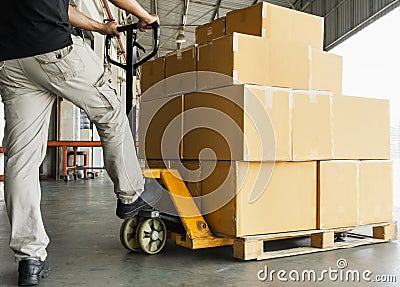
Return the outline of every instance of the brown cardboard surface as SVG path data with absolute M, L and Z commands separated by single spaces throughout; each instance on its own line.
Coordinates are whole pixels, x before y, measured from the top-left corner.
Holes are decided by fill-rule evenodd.
M 293 96 L 291 102 L 292 119 L 293 155 L 293 160 L 296 161 L 319 160 L 328 160 L 333 158 L 333 140 L 331 103 L 332 95 L 330 92 L 305 91 L 293 90 Z
M 318 228 L 323 229 L 331 228 L 356 226 L 358 223 L 358 213 L 357 209 L 358 205 L 358 169 L 359 161 L 319 161 L 318 175 Z
M 322 50 L 323 46 L 324 28 L 324 18 L 275 5 L 267 3 L 260 3 L 250 7 L 229 12 L 226 17 L 226 23 L 227 35 L 235 32 L 265 37 L 270 39 L 304 45 L 310 45 L 317 49 Z
M 393 207 L 393 163 L 390 161 L 361 161 L 359 168 L 359 224 L 369 224 L 387 222 L 391 222 L 393 219 L 392 215 Z
M 165 62 L 165 77 L 166 81 L 165 86 L 165 92 L 166 96 L 179 94 L 190 93 L 196 91 L 196 60 L 197 46 L 194 45 L 184 49 L 175 51 L 175 52 L 166 55 Z
M 227 161 L 201 161 L 201 170 L 203 180 L 201 184 L 202 192 L 201 206 L 203 215 L 212 232 L 217 232 L 230 235 L 236 235 L 236 202 L 235 198 L 236 178 L 236 171 L 235 162 Z
M 318 90 L 333 91 L 335 96 L 342 96 L 343 74 L 343 57 L 315 49 L 311 49 L 311 64 L 310 87 L 311 90 Z
M 141 159 L 179 159 L 181 152 L 180 140 L 182 135 L 182 129 L 183 119 L 182 115 L 183 103 L 183 96 L 176 96 L 174 97 L 166 98 L 150 101 L 140 102 L 139 127 L 138 131 L 139 135 L 139 148 L 138 157 Z M 166 129 L 170 124 L 170 128 Z M 178 118 L 174 120 L 177 116 Z
M 196 44 L 202 44 L 223 36 L 226 34 L 225 19 L 227 18 L 223 17 L 203 25 L 196 28 L 195 37 L 196 35 Z
M 334 159 L 380 159 L 385 160 L 390 159 L 390 119 L 389 100 L 343 96 L 343 97 L 333 97 L 333 121 L 334 143 Z
M 145 100 L 152 100 L 164 97 L 164 85 L 162 82 L 165 76 L 164 71 L 165 73 L 165 57 L 161 57 L 154 60 L 146 62 L 142 65 L 141 72 L 141 88 L 142 98 Z M 151 91 L 147 90 L 152 87 Z
M 308 90 L 310 85 L 309 81 L 311 72 L 308 46 L 285 43 L 248 35 L 233 33 L 232 35 L 219 38 L 211 42 L 199 46 L 198 51 L 198 59 L 197 68 L 199 72 L 197 79 L 197 91 L 204 91 L 210 89 L 236 84 L 253 84 L 269 86 L 293 88 Z M 211 73 L 205 73 L 201 71 L 219 73 L 219 76 Z
M 316 162 L 288 162 L 275 163 L 244 162 L 217 162 L 215 170 L 202 184 L 202 195 L 217 193 L 214 199 L 208 199 L 203 198 L 202 205 L 203 210 L 206 210 L 217 201 L 216 198 L 220 198 L 227 194 L 234 198 L 222 208 L 207 215 L 206 219 L 212 231 L 235 236 L 243 236 L 314 229 L 316 228 Z M 214 165 L 216 162 L 201 162 L 202 171 L 207 169 L 207 165 Z M 260 192 L 260 195 L 256 201 L 249 200 L 253 192 Z M 273 170 L 272 176 L 268 184 L 259 178 L 268 178 L 269 172 Z
M 184 119 L 183 158 L 195 160 L 199 159 L 206 160 L 232 160 L 255 161 L 286 161 L 291 160 L 291 129 L 289 99 L 291 90 L 251 85 L 236 85 L 223 88 L 212 90 L 207 93 L 195 93 L 185 95 L 184 106 L 185 115 Z M 213 153 L 201 152 L 207 149 L 211 149 Z

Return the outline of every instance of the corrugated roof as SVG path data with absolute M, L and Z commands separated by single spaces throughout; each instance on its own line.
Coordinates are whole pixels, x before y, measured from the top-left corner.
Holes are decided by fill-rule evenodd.
M 268 0 L 267 2 L 321 16 L 325 17 L 325 48 L 330 49 L 342 42 L 357 32 L 400 5 L 400 0 L 294 0 Z M 184 47 L 194 44 L 194 37 L 195 27 L 210 22 L 213 15 L 216 14 L 216 18 L 225 16 L 229 11 L 246 7 L 261 1 L 249 0 L 190 0 L 187 18 L 187 24 L 184 29 L 187 42 L 182 46 Z M 164 54 L 177 48 L 175 41 L 181 27 L 185 0 L 138 0 L 147 10 L 151 10 L 151 3 L 157 3 L 158 11 L 162 25 L 160 54 Z M 150 48 L 152 43 L 151 37 L 150 33 L 140 35 L 140 41 L 145 48 Z

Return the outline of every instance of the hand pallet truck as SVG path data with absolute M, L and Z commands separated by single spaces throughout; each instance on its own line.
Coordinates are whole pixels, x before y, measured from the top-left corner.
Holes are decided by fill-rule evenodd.
M 143 169 L 142 171 L 144 178 L 152 180 L 157 180 L 168 192 L 179 217 L 163 213 L 154 208 L 141 210 L 138 215 L 123 222 L 120 229 L 120 239 L 123 246 L 131 251 L 142 251 L 148 254 L 156 254 L 163 250 L 167 239 L 175 240 L 176 244 L 191 249 L 198 249 L 233 245 L 233 239 L 214 236 L 209 228 L 178 171 L 170 169 Z M 106 44 L 105 55 L 108 62 L 126 70 L 126 112 L 129 116 L 131 121 L 131 128 L 134 135 L 136 134 L 136 107 L 131 105 L 133 98 L 134 90 L 133 85 L 137 68 L 157 54 L 160 41 L 160 28 L 157 22 L 151 25 L 153 30 L 153 39 L 154 47 L 151 53 L 139 61 L 137 61 L 137 50 L 138 48 L 145 52 L 144 48 L 137 42 L 137 24 L 134 24 L 118 27 L 118 31 L 122 32 L 126 32 L 126 51 L 127 49 L 126 65 L 114 60 L 110 57 L 111 36 L 106 36 Z

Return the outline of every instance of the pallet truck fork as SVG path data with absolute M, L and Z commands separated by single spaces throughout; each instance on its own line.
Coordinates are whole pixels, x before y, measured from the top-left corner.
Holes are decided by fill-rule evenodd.
M 145 209 L 140 211 L 138 215 L 123 222 L 120 229 L 120 239 L 123 246 L 131 251 L 142 251 L 148 254 L 156 254 L 163 250 L 167 239 L 172 239 L 179 245 L 191 249 L 199 249 L 224 246 L 233 245 L 233 239 L 214 236 L 210 230 L 207 223 L 200 212 L 186 185 L 177 170 L 167 169 L 143 169 L 142 172 L 144 177 L 148 179 L 155 180 L 162 184 L 169 193 L 174 206 L 179 216 L 174 216 L 163 213 L 155 209 Z M 153 52 L 137 62 L 137 49 L 145 50 L 137 42 L 137 24 L 134 24 L 118 27 L 119 32 L 126 32 L 127 50 L 126 65 L 113 60 L 110 56 L 111 36 L 107 36 L 106 41 L 106 47 L 105 51 L 108 62 L 126 70 L 126 111 L 130 116 L 132 123 L 131 127 L 133 134 L 136 134 L 136 107 L 131 107 L 133 96 L 133 77 L 135 77 L 137 68 L 157 54 L 160 41 L 160 28 L 157 22 L 152 24 L 154 40 Z

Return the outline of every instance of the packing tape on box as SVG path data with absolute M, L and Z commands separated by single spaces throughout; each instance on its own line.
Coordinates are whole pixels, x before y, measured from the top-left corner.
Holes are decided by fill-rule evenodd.
M 197 45 L 195 45 L 192 50 L 192 58 L 195 59 L 196 59 L 197 47 Z
M 234 84 L 240 84 L 240 82 L 238 80 L 238 72 L 237 70 L 233 70 L 233 75 L 232 73 L 233 79 Z
M 238 52 L 239 46 L 239 39 L 238 34 L 234 32 L 232 37 L 233 37 L 232 41 L 233 49 L 234 52 Z
M 360 221 L 360 166 L 361 162 L 359 160 L 357 163 L 357 169 L 356 174 L 357 180 L 356 180 L 357 198 L 357 223 L 360 224 L 361 224 Z
M 267 30 L 266 29 L 262 29 L 262 37 L 265 38 L 267 34 Z
M 293 109 L 294 107 L 293 91 L 292 89 L 289 94 L 289 109 Z
M 310 45 L 308 45 L 308 57 L 309 61 L 312 61 L 312 46 Z
M 293 160 L 294 147 L 293 142 L 293 115 L 292 108 L 293 102 L 292 104 L 293 98 L 292 100 L 293 91 L 291 88 L 289 91 L 289 144 L 290 156 L 290 160 Z
M 262 10 L 262 18 L 266 18 L 267 16 L 267 7 L 266 3 L 261 4 L 263 5 Z
M 310 92 L 309 97 L 309 99 L 310 103 L 315 104 L 317 103 L 317 94 L 314 92 Z
M 180 62 L 182 59 L 182 50 L 178 49 L 176 52 L 177 58 Z
M 273 91 L 271 89 L 267 89 L 266 87 L 265 92 L 265 105 L 267 109 L 271 110 L 273 107 Z
M 333 160 L 335 156 L 335 145 L 334 128 L 334 123 L 333 106 L 333 92 L 331 92 L 329 93 L 329 97 L 330 105 L 329 103 L 330 109 L 331 127 L 331 137 L 330 135 L 331 141 L 331 155 Z

